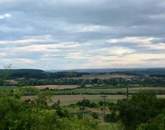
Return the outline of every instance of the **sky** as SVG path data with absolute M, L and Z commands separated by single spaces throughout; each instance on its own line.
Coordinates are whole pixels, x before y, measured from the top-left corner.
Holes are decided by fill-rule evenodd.
M 49 70 L 80 69 L 87 68 L 144 68 L 165 67 L 165 0 L 0 0 L 0 69 L 7 65 L 12 64 L 12 68 L 33 68 Z

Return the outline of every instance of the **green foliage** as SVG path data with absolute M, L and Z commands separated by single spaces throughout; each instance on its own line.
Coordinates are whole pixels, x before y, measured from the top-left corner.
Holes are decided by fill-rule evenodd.
M 91 114 L 94 119 L 99 119 L 99 114 L 95 112 L 92 112 Z
M 165 113 L 163 113 L 157 116 L 157 117 L 146 123 L 140 125 L 137 129 L 138 130 L 165 130 Z
M 119 116 L 121 120 L 125 126 L 126 130 L 135 130 L 139 124 L 144 123 L 158 115 L 165 107 L 160 107 L 159 105 L 161 104 L 159 100 L 160 99 L 157 99 L 155 94 L 149 93 L 141 93 L 134 95 L 131 99 L 127 100 L 119 101 L 118 104 Z M 162 104 L 161 106 L 163 106 Z
M 155 94 L 151 93 L 144 93 L 144 92 L 133 95 L 130 99 L 118 101 L 118 103 L 111 103 L 107 100 L 105 103 L 103 101 L 97 102 L 93 102 L 87 99 L 84 99 L 73 106 L 77 108 L 78 111 L 70 111 L 68 106 L 61 106 L 60 101 L 56 101 L 53 105 L 51 99 L 49 91 L 39 91 L 35 89 L 31 88 L 21 87 L 16 88 L 0 88 L 0 130 L 123 130 L 122 125 L 124 125 L 125 130 L 165 130 L 165 112 L 164 114 L 165 106 L 165 99 L 158 99 Z M 106 113 L 105 120 L 108 124 L 105 126 L 105 122 L 103 122 L 102 117 L 102 112 L 98 111 L 104 105 L 107 109 Z M 33 96 L 33 98 L 24 99 L 23 95 L 29 96 L 34 94 L 32 93 L 38 94 L 37 96 Z M 121 126 L 119 124 L 120 120 L 122 122 Z M 79 108 L 83 108 L 80 111 Z M 102 122 L 104 124 L 104 126 L 102 126 Z M 114 123 L 116 125 L 110 125 Z M 116 127 L 120 126 L 120 128 Z
M 106 114 L 105 119 L 106 122 L 117 122 L 118 120 L 118 116 L 116 112 L 114 111 L 113 110 L 110 114 Z
M 97 122 L 90 119 L 87 119 L 83 120 L 73 116 L 66 110 L 63 108 L 59 107 L 56 109 L 51 108 L 48 104 L 49 97 L 43 94 L 38 96 L 35 100 L 26 100 L 24 101 L 19 98 L 16 96 L 6 96 L 0 97 L 0 130 L 95 130 L 97 127 Z
M 65 109 L 61 107 L 58 107 L 56 110 L 56 112 L 59 117 L 64 117 L 62 118 L 67 117 L 69 118 L 70 116 L 69 112 Z
M 97 104 L 93 102 L 91 102 L 91 101 L 87 99 L 83 99 L 83 100 L 78 102 L 77 105 L 81 107 L 83 107 L 96 108 L 97 106 Z

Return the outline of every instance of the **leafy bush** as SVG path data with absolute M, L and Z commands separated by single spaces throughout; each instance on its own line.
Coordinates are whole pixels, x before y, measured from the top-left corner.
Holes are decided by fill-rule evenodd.
M 127 100 L 123 100 L 118 102 L 118 105 L 119 117 L 125 126 L 126 130 L 135 130 L 141 123 L 145 123 L 151 119 L 152 119 L 158 115 L 165 107 L 163 107 L 165 105 L 161 105 L 160 101 L 161 100 L 157 99 L 155 94 L 151 93 L 141 93 L 134 95 L 131 99 Z M 159 106 L 163 106 L 161 107 Z
M 157 117 L 146 123 L 140 125 L 137 129 L 138 130 L 164 130 L 165 128 L 165 113 L 163 113 L 157 116 Z
M 97 126 L 97 122 L 94 121 L 90 119 L 86 119 L 84 120 L 74 117 L 70 116 L 70 114 L 64 109 L 60 107 L 59 108 L 55 110 L 48 106 L 47 100 L 48 98 L 44 95 L 40 95 L 39 97 L 32 101 L 33 100 L 24 101 L 19 98 L 20 97 L 10 96 L 6 96 L 0 97 L 0 130 L 76 130 L 95 130 Z

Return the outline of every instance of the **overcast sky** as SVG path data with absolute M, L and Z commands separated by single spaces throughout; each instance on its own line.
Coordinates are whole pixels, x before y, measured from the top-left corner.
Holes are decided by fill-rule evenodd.
M 64 69 L 87 68 L 133 68 L 138 67 L 142 68 L 151 67 L 165 67 L 165 0 L 0 0 L 0 68 L 11 63 L 13 68 L 37 68 L 49 70 Z

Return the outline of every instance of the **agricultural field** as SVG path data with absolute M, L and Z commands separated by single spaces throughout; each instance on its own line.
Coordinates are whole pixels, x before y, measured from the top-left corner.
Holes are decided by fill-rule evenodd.
M 83 100 L 84 99 L 85 99 L 95 102 L 103 101 L 103 97 L 102 96 L 104 95 L 53 95 L 55 96 L 51 96 L 51 100 L 50 104 L 52 104 L 58 101 L 60 101 L 60 104 L 64 106 L 70 105 L 78 102 Z M 120 100 L 128 98 L 124 95 L 106 95 L 106 101 L 110 102 L 114 102 L 115 103 Z M 25 100 L 29 99 L 33 99 L 37 97 L 35 96 L 24 96 L 23 99 Z M 157 95 L 158 98 L 165 99 L 165 95 Z M 132 97 L 130 96 L 129 96 L 130 98 Z
M 59 101 L 60 101 L 61 105 L 65 105 L 64 106 L 76 103 L 83 100 L 84 99 L 86 99 L 94 102 L 98 102 L 103 100 L 103 96 L 102 98 L 103 95 L 54 95 L 56 96 L 51 96 L 50 104 L 51 102 L 51 104 L 56 102 Z M 106 96 L 106 100 L 110 102 L 117 102 L 119 100 L 126 99 L 126 96 L 122 95 L 108 95 L 110 96 Z M 35 96 L 23 96 L 24 101 L 25 100 L 29 99 L 33 99 L 37 97 Z
M 42 89 L 72 89 L 80 87 L 77 85 L 37 85 L 39 86 L 34 86 L 35 88 Z
M 75 88 L 65 88 L 69 85 L 65 85 L 63 89 L 62 90 L 63 85 L 51 85 L 51 87 L 54 86 L 59 86 L 55 88 L 57 89 L 48 88 L 50 89 L 46 88 L 34 87 L 32 85 L 31 89 L 27 88 L 26 87 L 25 91 L 35 91 L 50 94 L 52 103 L 55 102 L 60 101 L 61 105 L 68 105 L 73 104 L 84 99 L 87 99 L 91 101 L 98 102 L 103 100 L 102 96 L 105 95 L 106 95 L 106 100 L 110 102 L 116 102 L 120 100 L 125 99 L 127 98 L 126 94 L 127 90 L 127 88 L 103 88 L 105 89 L 99 88 L 80 88 L 76 88 L 76 85 Z M 152 92 L 157 93 L 157 97 L 160 98 L 165 98 L 165 88 L 161 87 L 156 87 L 158 88 L 152 87 L 137 87 L 135 88 L 129 88 L 129 97 L 131 97 L 133 93 L 134 94 L 141 92 Z M 26 99 L 35 97 L 34 93 L 31 97 L 31 95 L 23 97 L 26 98 Z M 34 90 L 32 89 L 35 88 Z
M 87 99 L 91 101 L 98 102 L 103 100 L 102 95 L 57 95 L 52 97 L 53 102 L 56 101 L 60 100 L 61 104 L 66 105 L 73 104 L 84 99 Z M 106 97 L 106 100 L 111 102 L 115 102 L 119 100 L 124 99 L 127 97 L 123 95 L 110 95 Z
M 50 90 L 49 91 L 53 93 L 51 94 L 58 95 L 78 95 L 82 94 L 93 95 L 98 95 L 102 94 L 109 95 L 125 95 L 127 91 L 127 88 L 105 88 L 86 87 L 87 88 L 82 88 L 66 89 Z M 131 94 L 137 93 L 141 91 L 149 91 L 159 94 L 165 94 L 165 88 L 161 87 L 134 87 L 132 88 L 128 88 L 128 93 Z
M 80 101 L 84 99 L 87 99 L 91 101 L 96 102 L 103 101 L 103 97 L 102 96 L 104 95 L 56 95 L 51 97 L 53 103 L 54 102 L 60 101 L 61 103 L 61 105 L 68 105 L 73 104 Z M 110 102 L 114 102 L 115 103 L 120 100 L 128 98 L 124 95 L 106 95 L 106 101 Z M 165 97 L 165 95 L 157 95 L 158 98 L 160 98 L 164 99 Z

